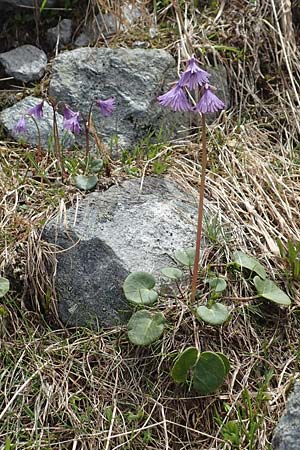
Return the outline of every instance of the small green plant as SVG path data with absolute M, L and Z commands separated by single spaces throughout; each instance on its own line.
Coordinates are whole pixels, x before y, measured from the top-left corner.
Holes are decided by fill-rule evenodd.
M 221 353 L 209 352 L 210 351 L 199 353 L 195 347 L 190 347 L 181 352 L 175 362 L 171 371 L 171 376 L 176 383 L 181 383 L 189 381 L 191 382 L 194 389 L 204 395 L 208 395 L 216 391 L 223 383 L 230 369 L 230 364 L 225 355 Z
M 287 265 L 292 279 L 297 281 L 300 280 L 300 240 L 296 244 L 290 240 L 288 240 L 285 246 L 282 241 L 278 239 L 277 242 L 281 256 L 285 261 Z
M 10 288 L 10 285 L 9 280 L 3 277 L 0 277 L 0 298 L 4 297 L 8 292 Z

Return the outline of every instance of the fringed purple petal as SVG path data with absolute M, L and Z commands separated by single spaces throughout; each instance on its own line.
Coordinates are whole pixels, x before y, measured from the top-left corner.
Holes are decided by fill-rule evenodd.
M 201 69 L 198 65 L 194 57 L 192 57 L 188 62 L 188 66 L 186 70 L 182 74 L 179 80 L 178 85 L 181 87 L 187 87 L 191 90 L 197 88 L 195 87 L 200 87 L 207 83 L 208 83 L 210 75 L 209 73 Z
M 225 106 L 224 102 L 219 99 L 211 90 L 209 87 L 205 87 L 205 90 L 200 100 L 195 107 L 195 111 L 200 112 L 204 114 L 208 113 L 212 113 L 216 112 L 225 108 Z
M 17 134 L 21 134 L 26 133 L 27 129 L 26 121 L 24 116 L 22 116 L 15 125 L 14 130 Z
M 182 112 L 189 111 L 193 108 L 192 107 L 188 100 L 184 91 L 179 85 L 177 85 L 164 94 L 158 97 L 158 101 L 162 106 L 167 107 L 168 107 L 174 111 L 180 111 Z
M 27 111 L 27 115 L 28 114 L 34 117 L 39 120 L 43 117 L 43 109 L 44 101 L 42 101 L 42 102 L 31 108 Z
M 112 97 L 105 100 L 96 100 L 96 103 L 99 108 L 101 113 L 104 117 L 108 117 L 111 116 L 114 111 L 116 107 L 115 100 L 116 99 Z

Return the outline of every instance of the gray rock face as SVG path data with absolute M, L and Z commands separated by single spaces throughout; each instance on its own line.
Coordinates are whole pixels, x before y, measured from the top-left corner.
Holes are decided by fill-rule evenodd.
M 52 28 L 47 31 L 47 40 L 49 44 L 53 47 L 55 47 L 57 42 L 58 40 L 59 42 L 59 48 L 61 48 L 69 44 L 71 40 L 72 36 L 72 21 L 69 19 L 63 19 L 57 26 Z
M 31 118 L 27 117 L 26 116 L 27 132 L 21 135 L 17 133 L 14 128 L 19 119 L 26 114 L 28 110 L 41 102 L 41 98 L 27 97 L 26 98 L 12 106 L 4 110 L 0 113 L 0 122 L 12 137 L 17 140 L 21 138 L 31 145 L 38 145 L 38 135 L 37 128 L 34 122 Z M 45 101 L 43 109 L 44 113 L 44 117 L 38 121 L 41 137 L 41 144 L 46 150 L 51 143 L 53 122 L 53 111 L 51 106 Z M 59 133 L 61 144 L 65 147 L 71 147 L 74 143 L 74 136 L 68 131 L 63 128 L 63 118 L 59 113 L 57 116 Z
M 96 192 L 88 195 L 78 206 L 67 211 L 66 217 L 52 221 L 45 227 L 44 238 L 49 241 L 69 250 L 57 253 L 56 285 L 59 313 L 63 322 L 69 325 L 98 326 L 109 327 L 123 322 L 126 318 L 126 312 L 131 311 L 121 290 L 125 277 L 132 271 L 146 271 L 158 276 L 160 269 L 166 266 L 174 265 L 171 257 L 176 249 L 193 246 L 195 241 L 197 208 L 193 197 L 185 192 L 176 184 L 163 178 L 150 177 L 145 179 L 142 193 L 139 193 L 140 183 L 139 179 L 125 181 L 122 185 L 112 187 L 103 193 Z
M 273 450 L 299 450 L 300 446 L 300 387 L 299 383 L 296 383 L 293 392 L 290 396 L 288 400 L 286 409 L 277 426 L 272 440 Z
M 93 111 L 94 121 L 104 140 L 109 143 L 113 137 L 118 136 L 120 147 L 129 148 L 152 131 L 158 132 L 162 130 L 162 136 L 167 139 L 175 135 L 180 125 L 188 123 L 188 116 L 181 113 L 174 113 L 163 108 L 157 103 L 157 96 L 169 88 L 169 83 L 176 79 L 176 64 L 172 56 L 164 50 L 138 49 L 82 48 L 62 53 L 54 60 L 52 76 L 49 89 L 49 94 L 58 100 L 68 103 L 73 109 L 81 111 L 86 117 L 91 103 L 97 99 L 105 99 L 112 96 L 116 98 L 117 108 L 115 112 L 111 117 L 103 118 L 95 107 Z
M 0 54 L 0 63 L 4 66 L 5 71 L 8 75 L 13 77 L 18 80 L 26 82 L 35 81 L 40 79 L 43 75 L 45 71 L 47 63 L 47 57 L 45 53 L 38 48 L 31 45 L 23 45 L 7 52 Z

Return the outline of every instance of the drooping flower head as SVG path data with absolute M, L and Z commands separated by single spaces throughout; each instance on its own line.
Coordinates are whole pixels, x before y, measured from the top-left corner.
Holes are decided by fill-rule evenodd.
M 171 108 L 174 111 L 190 111 L 192 108 L 182 87 L 177 84 L 174 87 L 164 94 L 158 97 L 158 101 L 162 106 Z
M 105 100 L 96 100 L 96 104 L 99 108 L 100 109 L 100 113 L 105 117 L 107 117 L 111 116 L 116 107 L 115 100 L 116 99 L 112 97 Z
M 204 87 L 204 91 L 201 97 L 199 102 L 197 104 L 194 109 L 196 111 L 204 114 L 208 113 L 212 113 L 216 112 L 225 108 L 225 106 L 224 102 L 219 99 L 212 91 L 210 86 L 207 83 Z
M 22 116 L 15 125 L 14 130 L 17 134 L 21 134 L 26 133 L 27 129 L 26 121 L 24 116 Z
M 42 101 L 42 102 L 31 108 L 27 111 L 27 115 L 28 114 L 39 120 L 40 119 L 43 117 L 43 107 L 44 101 Z
M 81 129 L 78 118 L 79 118 L 79 112 L 75 112 L 71 110 L 68 106 L 65 106 L 63 116 L 64 114 L 64 128 L 69 130 L 70 131 L 75 134 L 79 134 L 81 131 Z
M 204 70 L 200 68 L 196 61 L 196 60 L 193 56 L 188 62 L 188 66 L 186 70 L 181 74 L 178 84 L 182 87 L 187 87 L 190 89 L 194 89 L 202 86 L 209 81 L 210 74 Z

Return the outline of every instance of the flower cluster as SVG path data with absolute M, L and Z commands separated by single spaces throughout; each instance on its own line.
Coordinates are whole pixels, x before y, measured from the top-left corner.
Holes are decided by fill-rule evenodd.
M 194 56 L 188 62 L 186 70 L 181 75 L 177 83 L 166 93 L 158 97 L 159 102 L 163 107 L 168 107 L 174 111 L 191 111 L 205 114 L 208 113 L 212 113 L 225 108 L 224 103 L 213 93 L 212 88 L 209 83 L 210 74 L 204 70 L 200 68 Z M 199 90 L 201 98 L 196 105 L 192 105 L 187 96 L 186 88 L 190 90 Z
M 67 105 L 65 105 L 63 115 L 63 124 L 64 128 L 70 131 L 75 134 L 79 134 L 81 132 L 81 128 L 79 120 L 80 113 L 74 111 Z M 43 115 L 43 109 L 44 101 L 31 108 L 19 119 L 14 128 L 15 132 L 19 134 L 26 133 L 27 129 L 26 121 L 24 116 L 28 115 L 38 120 L 42 119 Z M 110 98 L 105 100 L 96 100 L 96 104 L 99 108 L 101 114 L 105 117 L 110 116 L 114 111 L 116 107 L 115 100 L 114 98 Z

